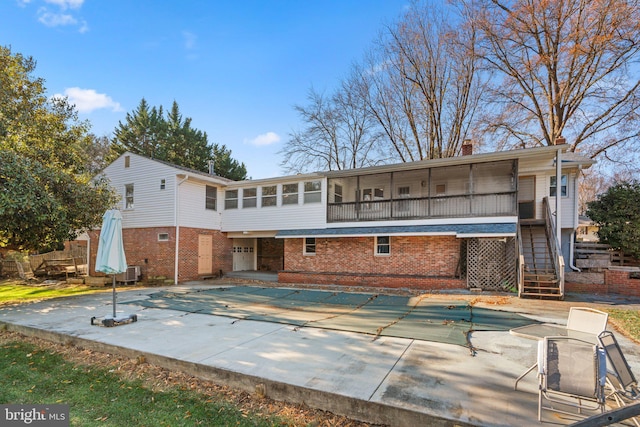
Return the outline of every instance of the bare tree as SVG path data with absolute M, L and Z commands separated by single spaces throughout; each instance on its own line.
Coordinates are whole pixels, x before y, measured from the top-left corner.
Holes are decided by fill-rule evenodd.
M 570 151 L 579 151 L 593 158 L 609 156 L 609 159 L 630 159 L 629 152 L 637 152 L 640 84 L 638 69 L 640 42 L 640 2 L 635 0 L 463 0 L 481 35 L 482 56 L 500 78 L 493 87 L 491 100 L 493 104 L 483 118 L 488 137 L 499 144 L 497 148 L 520 146 L 553 145 L 561 135 L 570 143 Z
M 329 170 L 359 167 L 372 164 L 398 161 L 405 162 L 453 156 L 458 154 L 464 140 L 471 136 L 471 128 L 482 94 L 483 85 L 478 67 L 478 57 L 475 53 L 476 37 L 473 20 L 463 20 L 459 13 L 461 9 L 425 2 L 414 1 L 397 24 L 386 27 L 377 43 L 368 53 L 361 64 L 356 64 L 332 97 L 325 97 L 311 90 L 308 99 L 308 105 L 295 107 L 304 124 L 304 129 L 293 133 L 281 153 L 284 158 L 282 165 L 290 171 L 308 170 L 312 167 Z
M 474 22 L 469 20 L 461 25 L 454 25 L 461 17 L 454 14 L 455 10 L 426 3 L 413 2 L 406 13 L 397 25 L 387 27 L 378 44 L 378 48 L 370 53 L 366 61 L 368 72 L 361 75 L 369 88 L 368 107 L 377 120 L 396 159 L 411 161 L 456 156 L 459 152 L 463 141 L 469 137 L 471 128 L 483 91 L 483 84 L 478 66 L 478 57 L 475 53 L 476 41 Z
M 308 95 L 308 106 L 294 106 L 305 124 L 304 130 L 292 132 L 289 139 L 280 153 L 284 159 L 281 165 L 289 172 L 302 172 L 312 170 L 339 170 L 366 166 L 376 163 L 376 157 L 371 153 L 377 139 L 372 129 L 374 124 L 372 118 L 368 116 L 364 100 L 360 93 L 360 81 L 354 77 L 344 80 L 333 96 L 327 97 L 311 89 Z

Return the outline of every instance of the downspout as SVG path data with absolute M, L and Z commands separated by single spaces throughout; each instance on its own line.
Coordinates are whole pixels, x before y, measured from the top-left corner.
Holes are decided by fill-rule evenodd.
M 575 231 L 571 234 L 570 255 L 570 261 L 569 266 L 572 270 L 577 272 L 581 272 L 581 270 L 574 265 L 575 260 L 574 259 L 574 249 L 575 235 Z
M 562 180 L 561 153 L 562 149 L 558 148 L 556 156 L 556 237 L 557 241 L 560 246 L 560 252 L 562 247 L 561 232 L 561 211 L 562 189 Z
M 179 181 L 177 175 L 175 177 L 176 186 L 175 184 L 174 199 L 174 221 L 176 229 L 175 244 L 174 276 L 174 284 L 178 285 L 179 263 L 179 234 L 180 229 L 179 222 L 179 186 L 189 178 L 186 174 L 185 178 Z
M 575 227 L 571 235 L 570 244 L 570 255 L 569 266 L 572 270 L 578 272 L 582 272 L 579 268 L 575 266 L 575 255 L 574 257 L 575 249 L 575 236 L 576 232 Z M 581 164 L 578 167 L 578 173 L 573 181 L 573 189 L 575 197 L 574 208 L 575 213 L 574 218 L 574 224 L 579 224 L 578 217 L 578 212 L 577 205 L 578 201 L 577 199 L 578 189 L 579 191 L 577 182 L 581 169 Z

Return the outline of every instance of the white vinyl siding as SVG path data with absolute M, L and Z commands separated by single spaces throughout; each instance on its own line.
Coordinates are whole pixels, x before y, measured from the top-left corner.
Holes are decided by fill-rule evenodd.
M 119 158 L 104 169 L 104 174 L 109 181 L 111 186 L 121 194 L 120 206 L 123 216 L 123 228 L 143 228 L 152 227 L 175 226 L 177 218 L 180 225 L 200 228 L 219 229 L 221 220 L 218 212 L 205 209 L 206 187 L 204 183 L 184 179 L 184 171 L 154 160 L 133 154 L 127 155 Z M 125 184 L 134 184 L 134 209 L 125 210 Z M 125 157 L 129 157 L 129 167 L 125 167 Z M 175 204 L 177 199 L 180 206 L 176 213 Z M 165 188 L 161 189 L 161 181 L 165 179 Z M 180 194 L 175 194 L 177 188 Z
M 206 208 L 205 198 L 207 193 L 207 184 L 189 180 L 182 183 L 179 187 L 179 205 L 178 220 L 180 225 L 196 228 L 211 229 L 219 229 L 220 225 L 220 214 L 218 211 Z M 220 190 L 214 187 L 217 193 L 216 199 L 220 197 Z
M 113 188 L 118 190 L 121 195 L 120 207 L 123 215 L 123 227 L 130 228 L 152 227 L 173 225 L 175 213 L 174 206 L 175 196 L 174 192 L 175 186 L 175 169 L 169 166 L 137 155 L 132 154 L 120 157 L 104 169 L 104 173 Z M 134 209 L 125 209 L 125 184 L 133 184 L 134 190 Z M 166 179 L 165 189 L 161 190 L 159 184 L 162 179 Z M 129 167 L 125 167 L 125 157 L 129 157 Z

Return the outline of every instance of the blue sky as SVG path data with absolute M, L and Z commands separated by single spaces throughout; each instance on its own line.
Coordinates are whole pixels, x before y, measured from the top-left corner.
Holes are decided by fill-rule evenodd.
M 232 156 L 245 164 L 251 177 L 255 179 L 282 175 L 278 152 L 292 131 L 302 127 L 293 108 L 296 104 L 305 105 L 309 88 L 330 93 L 348 72 L 352 63 L 360 60 L 385 25 L 397 21 L 408 0 L 224 0 L 184 0 L 180 1 L 118 0 L 0 0 L 0 44 L 37 61 L 36 76 L 45 78 L 48 95 L 65 94 L 76 106 L 81 119 L 89 119 L 97 136 L 110 135 L 117 124 L 145 98 L 150 105 L 168 108 L 176 100 L 184 116 L 193 118 L 192 127 L 207 132 L 210 143 L 225 144 L 232 152 Z

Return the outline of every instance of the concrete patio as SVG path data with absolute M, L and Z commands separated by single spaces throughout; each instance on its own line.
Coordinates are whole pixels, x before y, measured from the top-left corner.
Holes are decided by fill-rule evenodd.
M 514 336 L 507 331 L 473 332 L 471 339 L 475 352 L 463 346 L 420 340 L 314 328 L 251 320 L 240 320 L 222 316 L 142 306 L 142 302 L 160 290 L 188 291 L 232 284 L 221 280 L 194 282 L 168 288 L 118 289 L 118 314 L 137 314 L 138 322 L 110 328 L 92 325 L 89 319 L 112 313 L 110 292 L 0 308 L 0 326 L 21 333 L 131 357 L 144 355 L 147 361 L 172 369 L 176 369 L 250 392 L 259 391 L 274 399 L 300 403 L 371 423 L 401 426 L 416 425 L 475 425 L 490 426 L 537 425 L 537 380 L 534 374 L 527 375 L 514 392 L 514 380 L 535 361 L 537 342 Z M 570 306 L 640 308 L 640 300 L 569 295 L 565 301 L 520 300 L 514 296 L 461 293 L 428 295 L 435 301 L 473 301 L 474 306 L 519 313 L 535 321 L 565 324 Z M 634 372 L 640 372 L 640 346 L 617 333 L 617 337 Z M 546 412 L 545 424 L 568 425 L 580 418 Z

